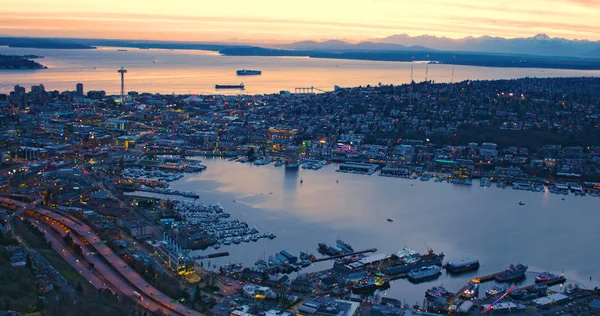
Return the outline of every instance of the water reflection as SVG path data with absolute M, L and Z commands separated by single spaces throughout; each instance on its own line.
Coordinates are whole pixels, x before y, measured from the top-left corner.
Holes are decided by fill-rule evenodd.
M 596 262 L 600 261 L 600 253 L 591 251 L 600 241 L 600 217 L 596 216 L 599 199 L 592 197 L 570 197 L 564 202 L 559 195 L 474 186 L 468 187 L 440 183 L 336 173 L 333 165 L 318 171 L 302 169 L 292 173 L 273 166 L 257 166 L 231 162 L 221 159 L 203 159 L 208 169 L 201 174 L 189 175 L 171 184 L 174 188 L 199 191 L 203 203 L 222 203 L 227 212 L 261 230 L 276 233 L 277 239 L 223 247 L 232 254 L 220 262 L 244 262 L 251 265 L 264 254 L 268 256 L 283 250 L 297 254 L 301 251 L 316 253 L 317 242 L 334 243 L 336 239 L 342 239 L 357 249 L 378 248 L 380 253 L 391 254 L 406 246 L 423 253 L 428 246 L 452 259 L 468 256 L 479 260 L 481 264 L 479 271 L 457 276 L 441 275 L 437 281 L 414 285 L 405 280 L 394 281 L 387 292 L 389 296 L 420 300 L 427 289 L 441 283 L 448 289 L 456 291 L 475 275 L 481 276 L 503 270 L 511 264 L 522 263 L 530 266 L 531 271 L 565 272 L 566 278 L 576 280 L 585 286 L 593 288 L 600 275 Z M 329 261 L 310 266 L 309 271 L 332 267 Z M 527 275 L 527 283 L 536 277 Z M 386 218 L 394 218 L 393 222 L 387 223 Z M 523 201 L 526 206 L 519 206 L 518 201 Z
M 411 63 L 324 59 L 312 58 L 286 58 L 235 56 L 221 56 L 212 52 L 201 51 L 152 49 L 148 50 L 130 49 L 126 52 L 118 52 L 116 48 L 101 47 L 95 50 L 68 50 L 16 48 L 0 47 L 0 54 L 13 55 L 35 54 L 46 57 L 40 62 L 50 68 L 45 70 L 23 71 L 4 70 L 0 79 L 0 92 L 9 92 L 16 83 L 26 86 L 43 83 L 47 89 L 72 90 L 77 82 L 83 82 L 86 90 L 104 90 L 109 94 L 117 94 L 120 88 L 116 69 L 122 66 L 126 67 L 129 71 L 126 77 L 126 89 L 142 92 L 165 93 L 239 94 L 240 91 L 216 91 L 214 85 L 218 83 L 232 84 L 241 82 L 234 72 L 238 69 L 262 69 L 262 76 L 247 77 L 243 79 L 246 88 L 244 94 L 275 93 L 283 89 L 292 91 L 296 87 L 308 87 L 312 86 L 331 91 L 335 85 L 344 86 L 375 85 L 380 82 L 384 84 L 397 84 L 410 81 Z M 507 68 L 460 66 L 456 66 L 452 77 L 452 65 L 429 65 L 429 78 L 437 82 L 449 82 L 453 76 L 455 80 L 478 79 L 503 79 L 529 77 L 542 77 L 599 76 L 600 71 Z M 416 77 L 424 78 L 425 64 L 419 64 L 414 66 L 414 73 Z

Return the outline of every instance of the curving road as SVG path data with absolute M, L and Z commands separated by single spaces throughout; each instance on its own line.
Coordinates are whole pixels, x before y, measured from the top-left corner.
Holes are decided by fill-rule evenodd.
M 73 238 L 74 243 L 78 244 L 82 249 L 86 261 L 93 264 L 93 269 L 79 261 L 64 243 L 62 239 L 70 230 L 49 221 L 41 222 L 35 219 L 34 225 L 42 229 L 55 250 L 62 255 L 64 259 L 96 288 L 110 288 L 116 293 L 130 297 L 140 306 L 153 312 L 161 309 L 164 315 L 180 315 L 168 311 L 160 304 L 154 301 L 150 297 L 143 295 L 141 300 L 132 293 L 137 290 L 131 286 L 123 277 L 116 272 L 102 260 L 91 252 L 88 246 L 84 244 L 77 238 Z M 108 281 L 108 285 L 92 272 L 95 271 Z M 48 231 L 52 230 L 60 234 L 60 239 Z
M 144 294 L 155 302 L 161 305 L 163 310 L 170 310 L 178 314 L 187 315 L 204 315 L 183 305 L 178 303 L 171 303 L 172 299 L 152 286 L 146 281 L 124 261 L 107 246 L 102 241 L 92 230 L 88 225 L 82 222 L 63 215 L 51 210 L 38 208 L 33 211 L 35 211 L 65 225 L 70 230 L 88 241 L 93 249 L 94 249 L 112 265 L 118 272 L 121 276 L 137 289 L 137 292 Z M 114 277 L 109 279 L 112 284 Z M 103 272 L 102 274 L 109 278 Z M 85 253 L 90 252 L 84 250 Z

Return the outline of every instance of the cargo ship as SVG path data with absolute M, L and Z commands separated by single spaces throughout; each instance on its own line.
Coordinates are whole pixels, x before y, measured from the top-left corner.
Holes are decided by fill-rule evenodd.
M 217 84 L 215 85 L 215 89 L 239 89 L 243 90 L 245 87 L 243 83 L 238 84 L 240 85 L 226 84 Z
M 443 266 L 445 267 L 447 272 L 454 273 L 459 273 L 478 269 L 480 265 L 478 260 L 470 259 L 472 258 L 466 257 L 468 258 L 464 258 L 457 260 L 450 261 Z
M 565 282 L 566 278 L 562 275 L 558 275 L 546 272 L 544 272 L 536 276 L 535 283 L 544 283 L 548 285 L 552 285 Z
M 257 75 L 261 75 L 262 73 L 262 71 L 258 70 L 249 70 L 243 69 L 241 70 L 237 70 L 236 73 L 239 76 L 244 76 Z
M 410 249 L 404 248 L 403 250 L 389 257 L 382 263 L 381 272 L 386 275 L 394 275 L 407 273 L 411 270 L 427 266 L 433 266 L 437 265 L 441 267 L 444 256 L 443 252 L 439 254 L 434 253 L 432 249 L 429 249 L 428 254 L 422 255 Z
M 517 264 L 516 266 L 512 264 L 508 267 L 510 268 L 499 273 L 495 276 L 495 280 L 498 282 L 507 282 L 518 279 L 523 278 L 526 271 L 527 271 L 528 267 L 521 264 Z
M 427 266 L 411 270 L 408 272 L 408 276 L 411 281 L 419 281 L 424 280 L 435 277 L 436 276 L 440 274 L 442 268 L 436 265 L 430 265 L 432 266 Z

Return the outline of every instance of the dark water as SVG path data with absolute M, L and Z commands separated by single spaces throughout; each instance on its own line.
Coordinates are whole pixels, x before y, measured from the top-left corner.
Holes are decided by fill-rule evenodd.
M 344 87 L 367 85 L 408 83 L 410 79 L 411 63 L 279 57 L 251 57 L 221 56 L 214 52 L 182 50 L 144 50 L 128 48 L 126 52 L 118 52 L 117 48 L 101 47 L 96 50 L 76 50 L 32 49 L 0 47 L 0 54 L 32 54 L 44 56 L 39 62 L 50 68 L 45 70 L 16 71 L 0 70 L 0 93 L 11 91 L 16 83 L 28 88 L 32 85 L 44 84 L 47 90 L 75 90 L 75 83 L 82 82 L 85 90 L 103 90 L 112 95 L 120 92 L 120 77 L 116 70 L 123 66 L 128 70 L 125 81 L 126 91 L 159 93 L 238 94 L 239 90 L 214 90 L 214 84 L 238 84 L 242 81 L 246 87 L 245 94 L 255 94 L 276 93 L 282 90 L 294 91 L 297 87 L 314 87 L 332 91 L 335 84 Z M 454 80 L 501 79 L 528 77 L 600 76 L 600 71 L 593 71 L 455 66 Z M 452 78 L 452 65 L 429 65 L 428 79 L 440 82 L 450 82 Z M 236 69 L 259 69 L 263 71 L 262 76 L 235 76 Z M 414 64 L 414 81 L 425 80 L 425 64 Z
M 426 253 L 426 245 L 438 252 L 444 252 L 447 259 L 469 256 L 478 259 L 481 264 L 480 271 L 453 278 L 444 274 L 437 280 L 416 285 L 404 280 L 396 280 L 385 294 L 405 299 L 409 302 L 422 301 L 424 291 L 432 286 L 442 284 L 450 291 L 456 291 L 476 274 L 480 276 L 502 270 L 512 263 L 523 263 L 530 267 L 526 283 L 532 283 L 536 272 L 547 271 L 560 274 L 563 270 L 567 278 L 589 288 L 598 285 L 600 253 L 598 247 L 600 236 L 600 198 L 567 196 L 565 200 L 559 195 L 480 187 L 477 181 L 470 187 L 435 182 L 337 173 L 334 164 L 317 171 L 301 169 L 294 173 L 272 166 L 257 166 L 232 162 L 217 158 L 205 158 L 203 163 L 209 167 L 204 173 L 189 175 L 171 184 L 173 188 L 197 191 L 204 203 L 221 203 L 231 215 L 263 231 L 277 234 L 277 239 L 221 247 L 218 251 L 230 251 L 230 257 L 213 260 L 211 264 L 221 265 L 233 262 L 241 262 L 250 265 L 260 258 L 274 254 L 284 249 L 291 253 L 306 251 L 315 252 L 319 242 L 333 243 L 340 238 L 359 249 L 378 248 L 380 252 L 391 254 L 405 246 Z M 332 267 L 326 262 L 311 267 L 308 271 Z M 481 295 L 491 284 L 483 284 Z M 204 253 L 218 252 L 210 248 Z M 525 202 L 526 206 L 518 206 L 519 201 Z M 387 217 L 394 219 L 392 223 L 386 222 Z

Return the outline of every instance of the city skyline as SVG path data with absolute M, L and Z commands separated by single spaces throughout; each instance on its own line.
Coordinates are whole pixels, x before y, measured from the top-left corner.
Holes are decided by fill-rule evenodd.
M 7 0 L 1 14 L 0 35 L 17 36 L 67 37 L 227 42 L 250 43 L 285 43 L 303 40 L 316 40 L 339 39 L 355 42 L 405 33 L 412 36 L 428 35 L 453 38 L 495 36 L 508 38 L 529 37 L 539 33 L 570 39 L 600 40 L 600 22 L 595 18 L 600 12 L 600 0 L 536 0 L 516 4 L 512 1 L 497 1 L 491 4 L 467 0 L 459 0 L 450 4 L 439 0 L 403 1 L 375 0 L 364 2 L 332 0 L 324 3 L 314 0 L 308 0 L 299 5 L 263 0 L 248 2 L 236 0 L 204 3 L 188 1 L 149 3 L 136 0 L 121 2 L 112 0 L 79 2 L 71 0 L 58 0 L 51 4 L 38 0 Z

